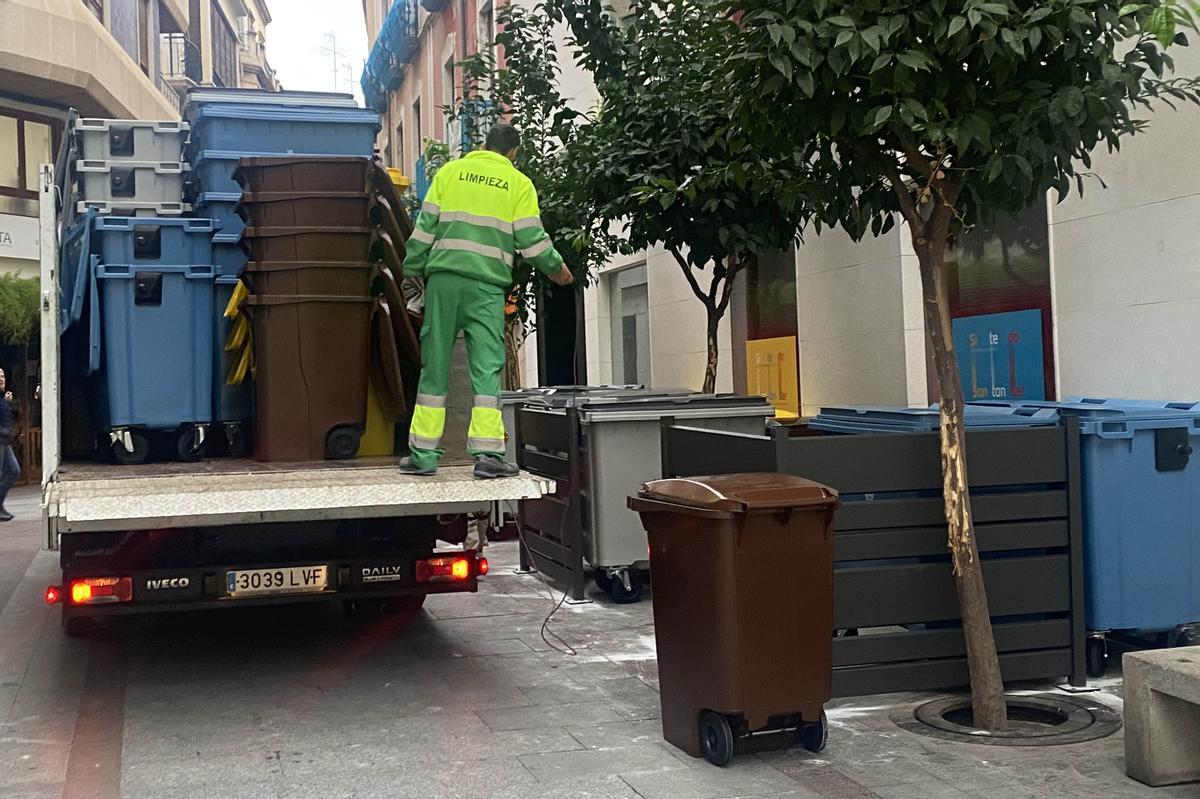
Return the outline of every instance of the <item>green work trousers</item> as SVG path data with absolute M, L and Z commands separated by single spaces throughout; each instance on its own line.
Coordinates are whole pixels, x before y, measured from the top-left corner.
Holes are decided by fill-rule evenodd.
M 444 450 L 442 445 L 452 352 L 459 331 L 465 335 L 474 401 L 468 433 L 468 452 L 476 457 L 482 455 L 503 458 L 505 451 L 505 432 L 499 402 L 501 372 L 505 362 L 504 323 L 505 290 L 500 287 L 446 272 L 437 272 L 428 276 L 425 291 L 424 321 L 421 333 L 422 368 L 416 404 L 410 427 L 409 447 L 411 460 L 418 468 L 435 468 Z

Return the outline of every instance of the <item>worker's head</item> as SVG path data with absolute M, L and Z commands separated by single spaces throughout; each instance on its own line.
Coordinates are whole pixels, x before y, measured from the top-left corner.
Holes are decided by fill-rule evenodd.
M 6 376 L 4 370 L 0 367 L 0 392 L 4 391 L 6 387 Z
M 485 145 L 486 149 L 503 155 L 515 163 L 520 145 L 520 133 L 510 124 L 500 123 L 491 127 L 486 138 Z

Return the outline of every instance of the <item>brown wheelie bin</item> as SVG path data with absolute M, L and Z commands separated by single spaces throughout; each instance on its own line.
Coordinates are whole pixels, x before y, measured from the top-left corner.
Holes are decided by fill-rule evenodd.
M 369 297 L 375 266 L 372 262 L 335 261 L 326 262 L 248 261 L 244 269 L 243 279 L 254 294 L 275 296 L 298 295 L 327 295 Z
M 271 192 L 352 192 L 366 194 L 370 188 L 374 166 L 372 160 L 360 157 L 343 156 L 281 155 L 245 157 L 240 159 L 234 178 L 246 192 L 254 193 Z
M 376 220 L 383 219 L 383 210 L 374 211 L 376 202 L 370 195 L 363 193 L 310 191 L 306 192 L 281 192 L 243 193 L 238 211 L 247 226 L 258 228 L 293 227 L 350 227 L 359 228 L 377 224 Z
M 256 374 L 256 457 L 263 461 L 286 462 L 353 458 L 357 452 L 360 439 L 365 428 L 371 321 L 374 299 L 368 296 L 271 296 L 253 295 L 246 302 L 252 313 Z
M 779 731 L 778 742 L 796 740 L 810 751 L 822 750 L 828 729 L 823 706 L 831 697 L 833 514 L 839 503 L 837 491 L 801 478 L 778 474 L 736 474 L 686 479 L 666 479 L 647 483 L 628 506 L 639 513 L 648 534 L 664 738 L 689 754 L 722 766 L 729 763 L 738 740 L 754 734 Z
M 372 253 L 377 251 L 378 239 L 371 227 L 305 227 L 245 228 L 241 244 L 249 259 L 255 261 L 372 261 Z

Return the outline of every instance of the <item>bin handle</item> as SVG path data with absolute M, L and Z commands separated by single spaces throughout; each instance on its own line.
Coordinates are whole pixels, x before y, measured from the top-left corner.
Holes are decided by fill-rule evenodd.
M 377 232 L 372 243 L 372 253 L 377 245 L 381 254 L 380 260 L 384 262 L 384 266 L 398 283 L 403 277 L 403 264 L 391 238 L 386 232 Z
M 251 295 L 246 298 L 246 304 L 253 306 L 270 306 L 289 305 L 307 303 L 349 303 L 362 304 L 374 302 L 374 297 L 340 296 L 332 295 L 304 295 L 286 296 L 264 295 Z
M 736 516 L 735 511 L 702 508 L 640 497 L 629 497 L 627 501 L 627 507 L 631 510 L 638 512 L 665 512 L 709 519 L 730 519 Z

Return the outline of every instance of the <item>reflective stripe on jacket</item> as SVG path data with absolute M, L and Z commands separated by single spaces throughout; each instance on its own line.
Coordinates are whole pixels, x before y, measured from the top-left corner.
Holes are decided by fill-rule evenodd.
M 531 180 L 522 173 L 503 155 L 485 150 L 477 150 L 446 164 L 439 169 L 427 194 L 406 247 L 405 277 L 417 277 L 445 271 L 506 288 L 511 285 L 515 253 L 519 252 L 533 267 L 547 275 L 555 274 L 564 262 L 542 225 L 536 192 Z

